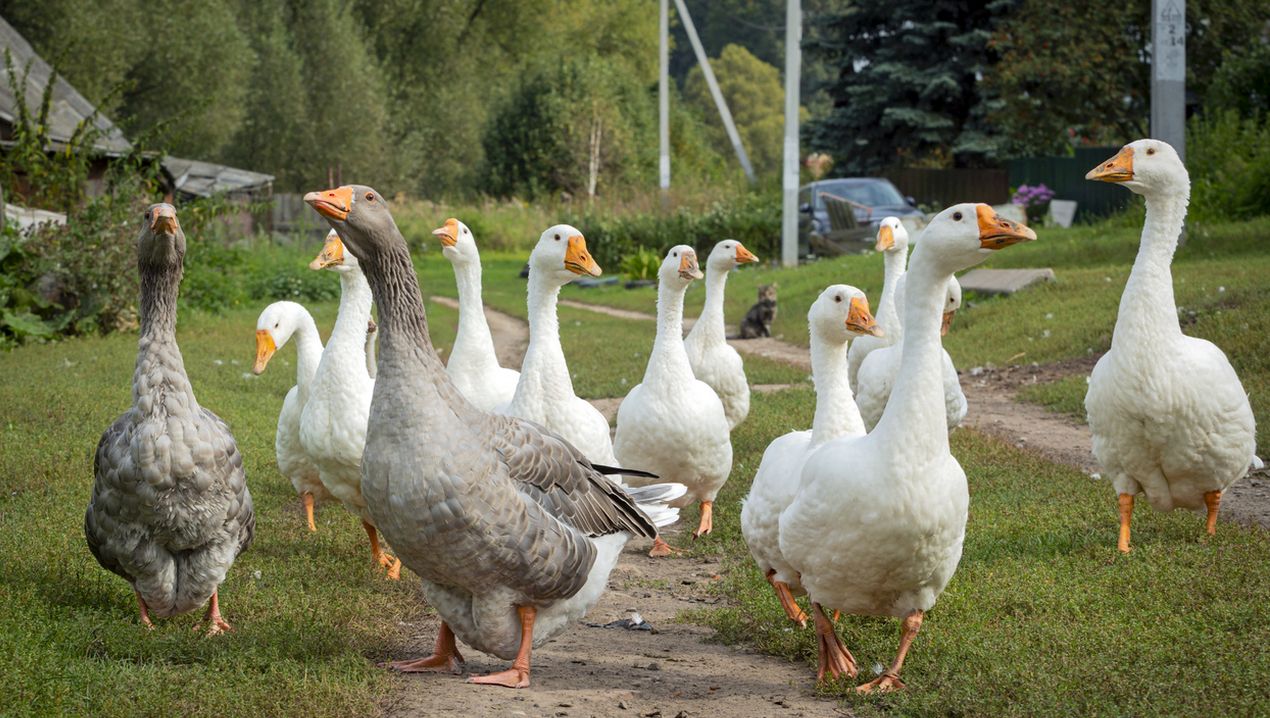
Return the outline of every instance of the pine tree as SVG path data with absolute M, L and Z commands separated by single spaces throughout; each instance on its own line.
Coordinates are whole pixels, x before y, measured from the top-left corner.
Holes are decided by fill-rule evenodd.
M 858 0 L 845 9 L 808 19 L 820 26 L 805 48 L 812 61 L 824 62 L 837 68 L 826 89 L 834 103 L 828 115 L 808 124 L 807 133 L 812 149 L 830 152 L 837 160 L 836 171 L 850 173 L 873 173 L 898 164 L 931 166 L 972 165 L 994 157 L 999 144 L 983 121 L 990 104 L 980 93 L 979 80 L 997 59 L 987 43 L 996 19 L 1014 0 Z

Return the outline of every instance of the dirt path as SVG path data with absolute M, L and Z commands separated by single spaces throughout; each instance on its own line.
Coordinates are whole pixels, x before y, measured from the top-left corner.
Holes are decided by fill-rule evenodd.
M 516 369 L 520 369 L 529 341 L 529 332 L 527 324 L 519 318 L 498 311 L 486 306 L 485 313 L 495 345 L 496 353 L 501 366 Z M 458 310 L 459 304 L 455 298 L 434 295 L 429 298 L 434 302 Z

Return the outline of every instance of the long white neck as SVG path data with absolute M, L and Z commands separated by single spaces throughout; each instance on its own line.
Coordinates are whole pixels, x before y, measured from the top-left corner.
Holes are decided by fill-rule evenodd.
M 813 329 L 810 340 L 810 352 L 816 396 L 816 408 L 812 428 L 812 446 L 816 446 L 826 441 L 846 435 L 864 434 L 866 430 L 850 386 L 847 364 L 847 344 L 823 340 Z
M 1187 195 L 1183 192 L 1148 196 L 1146 200 L 1146 215 L 1138 253 L 1122 296 L 1112 341 L 1113 347 L 1122 342 L 1141 343 L 1180 338 L 1182 334 L 1178 320 L 1171 271 L 1171 263 L 1179 238 L 1187 208 Z
M 528 316 L 530 331 L 530 340 L 522 365 L 521 375 L 513 402 L 513 406 L 532 397 L 537 401 L 544 401 L 553 397 L 574 397 L 573 387 L 560 339 L 557 303 L 561 285 L 535 271 L 531 271 L 528 282 Z
M 339 272 L 342 291 L 337 318 L 319 366 L 322 376 L 342 384 L 350 381 L 349 377 L 358 376 L 367 377 L 365 354 L 365 341 L 368 322 L 371 313 L 372 293 L 363 272 L 356 270 Z
M 877 319 L 878 326 L 882 328 L 888 337 L 898 335 L 900 324 L 900 318 L 896 304 L 896 286 L 900 278 L 905 274 L 907 262 L 907 250 L 902 250 L 885 252 L 884 261 L 884 281 L 878 306 Z
M 717 269 L 708 265 L 705 280 L 705 298 L 702 312 L 689 334 L 690 339 L 705 345 L 720 345 L 726 343 L 724 304 L 725 289 L 729 271 Z
M 323 347 L 317 327 L 311 315 L 306 311 L 297 311 L 295 320 L 297 324 L 292 336 L 296 346 L 297 356 L 296 385 L 298 389 L 298 397 L 302 406 L 307 399 L 311 382 L 317 371 L 323 352 Z
M 455 343 L 450 355 L 449 366 L 458 366 L 479 371 L 495 370 L 499 367 L 490 329 L 484 312 L 482 296 L 482 270 L 479 262 L 454 265 L 459 301 L 459 320 Z
M 948 442 L 942 373 L 942 346 L 940 340 L 940 327 L 950 273 L 937 268 L 931 258 L 924 256 L 919 247 L 907 272 L 904 302 L 904 334 L 901 342 L 902 366 L 883 414 L 870 436 L 877 436 L 880 445 L 917 459 L 934 457 L 948 452 Z
M 643 380 L 645 384 L 656 386 L 668 386 L 676 382 L 694 378 L 684 345 L 682 331 L 684 298 L 686 287 L 672 287 L 663 280 L 659 287 L 657 305 L 657 330 L 654 344 Z

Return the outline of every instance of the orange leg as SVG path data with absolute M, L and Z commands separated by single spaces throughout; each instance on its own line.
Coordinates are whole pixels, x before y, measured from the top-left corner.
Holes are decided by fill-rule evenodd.
M 381 549 L 376 528 L 367 522 L 363 521 L 363 526 L 370 540 L 373 561 L 380 566 L 387 567 L 386 578 L 397 581 L 400 577 L 401 561 Z
M 211 595 L 208 609 L 203 620 L 210 623 L 206 636 L 209 637 L 233 630 L 231 625 L 221 616 L 219 609 L 218 594 L 218 590 Z M 202 621 L 196 628 L 201 627 Z
M 911 613 L 902 620 L 902 632 L 898 651 L 895 659 L 891 666 L 879 677 L 867 683 L 858 686 L 856 690 L 860 693 L 887 692 L 902 690 L 906 687 L 903 681 L 898 677 L 907 653 L 923 622 L 924 612 L 919 610 Z
M 819 658 L 817 681 L 824 682 L 827 678 L 836 679 L 843 675 L 853 678 L 857 675 L 857 665 L 853 656 L 846 648 L 837 635 L 833 625 L 825 614 L 823 607 L 814 601 L 811 605 L 818 640 Z
M 302 495 L 307 520 L 308 530 L 312 532 L 316 532 L 314 512 L 314 497 L 312 493 L 304 492 Z
M 659 535 L 654 540 L 654 544 L 648 555 L 655 558 L 669 556 L 680 551 L 672 547 Z
M 135 594 L 140 613 L 142 626 L 148 630 L 153 630 L 154 626 L 148 614 L 148 608 L 140 593 L 134 589 Z
M 1133 511 L 1134 503 L 1134 496 L 1131 494 L 1120 494 L 1118 499 L 1120 518 L 1120 526 L 1118 544 L 1119 551 L 1127 554 L 1130 550 L 1129 539 L 1130 541 L 1130 519 Z
M 693 534 L 694 540 L 712 532 L 712 513 L 713 501 L 700 501 L 700 520 L 698 529 Z
M 767 580 L 776 594 L 778 599 L 788 618 L 802 627 L 806 628 L 806 615 L 797 604 L 787 583 L 775 579 L 775 569 L 769 569 L 766 575 Z
M 1206 531 L 1209 536 L 1215 535 L 1217 518 L 1221 499 L 1222 491 L 1211 491 L 1204 494 L 1204 498 L 1207 509 Z
M 464 670 L 464 660 L 457 647 L 453 630 L 443 621 L 436 640 L 433 654 L 425 658 L 392 662 L 388 664 L 388 668 L 405 673 L 422 672 L 438 672 L 446 670 L 456 675 L 461 675 Z
M 517 606 L 517 611 L 521 621 L 522 636 L 518 653 L 510 669 L 503 671 L 482 676 L 472 676 L 467 679 L 467 683 L 490 685 L 497 685 L 513 688 L 527 688 L 530 684 L 530 660 L 533 626 L 536 615 L 536 609 L 532 606 Z

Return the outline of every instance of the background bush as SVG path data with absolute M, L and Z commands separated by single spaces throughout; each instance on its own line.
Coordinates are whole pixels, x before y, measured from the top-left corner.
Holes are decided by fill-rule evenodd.
M 1235 110 L 1226 110 L 1192 120 L 1188 128 L 1187 164 L 1192 183 L 1190 214 L 1195 219 L 1219 220 L 1241 219 L 1270 214 L 1270 129 L 1260 116 L 1242 118 Z

